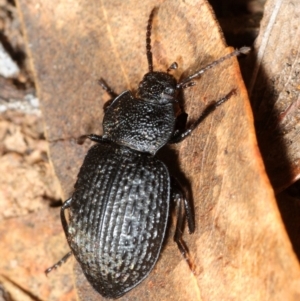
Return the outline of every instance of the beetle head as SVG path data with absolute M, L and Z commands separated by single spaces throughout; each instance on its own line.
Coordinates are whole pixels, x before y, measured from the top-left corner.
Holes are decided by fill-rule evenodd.
M 138 96 L 144 100 L 155 103 L 160 104 L 164 104 L 177 102 L 176 97 L 175 99 L 177 81 L 173 76 L 167 73 L 163 72 L 150 72 L 145 74 L 142 81 L 140 82 L 139 87 L 137 92 Z

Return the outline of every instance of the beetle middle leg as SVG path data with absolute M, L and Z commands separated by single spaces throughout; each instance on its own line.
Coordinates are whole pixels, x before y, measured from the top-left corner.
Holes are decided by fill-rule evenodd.
M 229 93 L 222 98 L 218 100 L 213 102 L 207 106 L 198 118 L 187 128 L 183 130 L 181 130 L 175 131 L 173 136 L 168 143 L 178 143 L 182 141 L 191 134 L 193 130 L 195 130 L 200 123 L 211 113 L 219 106 L 228 100 L 234 95 L 236 94 L 236 89 L 232 89 Z
M 104 142 L 108 142 L 106 141 L 108 140 L 99 135 L 94 134 L 90 134 L 88 135 L 83 135 L 77 138 L 77 142 L 80 146 L 81 145 L 84 143 L 86 139 L 89 139 L 94 142 L 100 143 Z
M 107 101 L 104 105 L 104 111 L 106 112 L 109 107 L 113 101 L 118 95 L 106 82 L 103 78 L 101 78 L 98 80 L 98 84 L 111 96 L 111 99 Z M 91 134 L 87 135 L 83 135 L 77 138 L 77 142 L 80 146 L 81 145 L 85 142 L 86 139 L 90 139 L 90 140 L 98 143 L 105 142 L 106 140 L 102 138 L 102 136 L 94 134 Z
M 194 232 L 195 228 L 194 218 L 194 214 L 190 204 L 187 198 L 184 190 L 175 177 L 171 177 L 171 198 L 175 201 L 176 205 L 177 213 L 177 219 L 176 228 L 174 236 L 174 241 L 176 242 L 179 249 L 182 255 L 188 264 L 191 270 L 193 271 L 193 265 L 190 259 L 188 254 L 188 250 L 185 243 L 182 238 L 183 234 L 183 229 L 185 218 L 187 219 L 188 229 L 190 234 Z

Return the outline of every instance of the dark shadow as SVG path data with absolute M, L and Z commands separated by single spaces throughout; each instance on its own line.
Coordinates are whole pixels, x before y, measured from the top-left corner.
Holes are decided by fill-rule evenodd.
M 251 46 L 253 43 L 258 33 L 259 25 L 263 15 L 263 5 L 266 0 L 259 0 L 255 1 L 251 0 L 208 0 L 213 9 L 215 13 L 228 45 L 237 48 L 244 46 Z
M 7 2 L 14 6 L 16 6 L 15 1 L 13 0 L 7 0 Z
M 9 39 L 2 33 L 0 31 L 0 41 L 6 51 L 15 62 L 17 63 L 20 68 L 24 67 L 24 62 L 26 57 L 25 52 L 19 49 L 14 49 L 10 43 Z
M 54 208 L 60 207 L 59 208 L 62 206 L 63 202 L 60 198 L 60 200 L 53 199 L 49 199 L 48 197 L 47 201 L 48 200 L 50 204 L 49 203 L 49 207 Z
M 180 164 L 178 154 L 175 149 L 173 144 L 168 144 L 158 151 L 157 156 L 167 167 L 171 176 L 175 177 L 180 184 L 184 190 L 187 198 L 192 208 L 194 215 L 194 205 L 192 189 L 190 183 L 183 172 L 180 168 Z M 179 113 L 175 127 L 178 130 L 184 130 L 186 127 L 188 115 L 185 112 L 185 103 L 184 98 L 183 89 L 180 89 L 177 98 L 179 101 L 177 109 Z M 172 228 L 172 220 L 176 211 L 176 204 L 171 198 L 170 205 L 170 214 L 168 223 L 167 228 L 166 236 L 163 243 L 163 249 L 169 240 L 174 238 L 170 236 L 175 234 L 176 220 Z M 183 242 L 188 234 L 188 228 L 186 219 L 184 220 L 183 237 Z M 189 250 L 189 246 L 185 244 L 187 250 Z M 174 229 L 174 233 L 169 231 Z M 173 244 L 176 244 L 175 240 Z M 179 248 L 177 252 L 180 252 Z M 179 114 L 181 116 L 178 118 Z M 186 138 L 189 139 L 189 137 Z
M 284 191 L 287 187 L 293 183 L 294 176 L 290 160 L 289 161 L 287 145 L 284 139 L 284 135 L 280 129 L 279 125 L 279 121 L 280 112 L 275 109 L 275 103 L 280 92 L 275 86 L 276 78 L 268 78 L 263 68 L 260 68 L 257 79 L 253 88 L 250 99 L 254 118 L 254 122 L 258 144 L 264 163 L 266 171 L 274 190 L 276 194 Z M 298 241 L 297 235 L 292 234 L 291 227 L 293 220 L 300 220 L 300 210 L 295 210 L 295 203 L 287 201 L 283 204 L 282 194 L 281 197 L 277 199 L 279 208 L 293 247 L 300 261 L 300 245 Z M 246 82 L 249 86 L 250 78 L 248 75 L 252 74 L 253 66 L 250 62 L 254 62 L 253 58 L 249 57 L 246 63 L 242 68 Z
M 42 299 L 41 299 L 37 296 L 32 293 L 21 285 L 10 278 L 2 274 L 1 276 L 14 287 L 20 290 L 23 294 L 27 295 L 28 298 L 34 301 L 42 301 Z
M 167 145 L 158 152 L 157 156 L 161 161 L 165 163 L 171 175 L 175 177 L 185 190 L 188 199 L 193 209 L 194 214 L 194 207 L 193 196 L 191 186 L 184 173 L 180 170 L 179 165 L 179 161 L 177 152 L 169 145 Z M 170 239 L 173 240 L 173 230 L 175 231 L 176 221 L 172 224 L 173 217 L 176 210 L 176 204 L 171 199 L 170 204 L 170 215 L 168 223 L 167 228 L 166 236 L 163 243 L 163 249 Z M 184 241 L 188 234 L 187 221 L 185 220 L 183 239 Z M 187 250 L 188 248 L 190 246 L 187 246 Z M 172 232 L 169 231 L 172 229 Z M 175 245 L 175 240 L 174 243 Z
M 294 178 L 287 154 L 286 142 L 283 138 L 283 134 L 280 130 L 278 125 L 280 112 L 274 110 L 274 106 L 280 92 L 276 90 L 276 78 L 268 78 L 264 70 L 261 68 L 251 94 L 250 99 L 254 117 L 254 122 L 259 148 L 261 152 L 268 176 L 276 193 L 281 193 L 277 195 L 278 206 L 288 234 L 295 252 L 300 260 L 300 226 L 298 221 L 300 220 L 300 190 L 294 187 L 300 187 L 297 183 L 286 189 L 292 183 Z M 252 46 L 255 39 L 259 32 L 259 24 L 264 12 L 259 10 L 259 5 L 261 5 L 266 1 L 262 0 L 253 1 L 247 0 L 209 0 L 216 14 L 216 16 L 224 33 L 227 44 L 234 47 L 240 47 L 244 45 Z M 255 61 L 255 57 L 252 52 L 246 59 L 240 58 L 240 65 L 245 84 L 249 88 L 250 82 Z M 297 197 L 293 196 L 293 200 L 290 200 L 289 194 L 297 192 Z M 258 4 L 255 11 L 251 11 L 251 4 Z
M 300 261 L 300 181 L 298 181 L 292 185 L 287 189 L 283 192 L 277 195 L 277 201 L 281 214 L 283 220 L 289 237 L 292 243 L 295 253 Z
M 26 69 L 25 64 L 26 56 L 25 52 L 21 49 L 14 49 L 10 43 L 9 39 L 2 33 L 0 31 L 0 41 L 2 45 L 5 50 L 9 55 L 13 61 L 17 64 L 20 69 L 21 70 L 22 70 Z M 20 90 L 24 90 L 27 88 L 28 82 L 27 84 L 20 81 L 16 78 L 13 78 L 12 81 L 16 88 Z M 30 81 L 30 86 L 34 86 L 34 83 Z

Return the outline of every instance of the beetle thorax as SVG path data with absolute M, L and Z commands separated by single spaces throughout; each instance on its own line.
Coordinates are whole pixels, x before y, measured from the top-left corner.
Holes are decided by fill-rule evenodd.
M 104 138 L 138 151 L 149 153 L 154 155 L 158 150 L 168 142 L 174 131 L 175 123 L 175 116 L 173 103 L 169 101 L 162 104 L 158 102 L 145 100 L 140 98 L 134 98 L 130 91 L 126 91 L 117 97 L 112 103 L 105 114 L 103 122 L 103 136 Z

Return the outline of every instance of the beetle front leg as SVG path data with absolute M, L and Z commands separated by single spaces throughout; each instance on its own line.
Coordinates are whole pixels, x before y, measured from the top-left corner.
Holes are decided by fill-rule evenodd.
M 106 112 L 109 107 L 112 103 L 113 101 L 118 95 L 106 82 L 103 78 L 101 78 L 98 80 L 98 84 L 111 96 L 111 99 L 107 101 L 104 105 L 104 112 Z
M 233 89 L 225 96 L 217 101 L 214 102 L 207 106 L 202 113 L 197 119 L 194 123 L 191 124 L 188 128 L 181 131 L 175 131 L 173 136 L 168 143 L 178 143 L 182 141 L 192 133 L 192 131 L 196 129 L 199 124 L 219 106 L 228 100 L 234 95 L 236 94 L 236 89 Z
M 101 78 L 98 80 L 98 84 L 113 98 L 117 97 L 118 95 L 117 93 L 113 91 L 113 90 L 106 82 L 103 78 Z
M 186 197 L 184 190 L 175 177 L 171 177 L 171 198 L 175 201 L 177 209 L 177 219 L 176 228 L 174 236 L 174 241 L 176 242 L 179 249 L 182 255 L 188 264 L 191 270 L 194 271 L 193 265 L 190 259 L 188 254 L 188 250 L 184 241 L 182 237 L 183 235 L 183 229 L 185 218 L 187 219 L 188 227 L 190 234 L 194 232 L 195 228 L 193 211 L 189 202 Z

